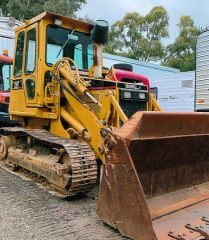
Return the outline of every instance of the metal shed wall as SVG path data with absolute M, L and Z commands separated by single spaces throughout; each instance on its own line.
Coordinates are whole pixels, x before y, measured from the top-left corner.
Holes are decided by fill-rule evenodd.
M 128 58 L 110 54 L 106 53 L 103 54 L 104 66 L 109 67 L 110 67 L 114 64 L 119 63 L 124 63 L 131 64 L 133 67 L 133 71 L 137 73 L 141 74 L 147 77 L 151 77 L 158 76 L 167 75 L 167 74 L 180 72 L 178 69 L 162 66 L 159 64 L 143 62 L 141 61 Z
M 196 51 L 196 91 L 195 93 L 197 102 L 196 105 L 196 110 L 205 110 L 209 111 L 209 31 L 207 31 L 200 34 L 197 40 Z
M 151 83 L 151 87 L 157 87 L 158 89 L 158 101 L 162 108 L 166 111 L 180 111 L 193 112 L 194 110 L 194 89 L 195 77 L 195 73 L 196 72 L 193 71 L 189 72 L 184 72 L 176 73 L 158 77 L 151 77 L 150 79 Z
M 15 35 L 14 30 L 17 26 L 21 25 L 21 22 L 14 19 L 15 18 L 7 17 L 0 17 L 0 54 L 2 54 L 3 50 L 6 49 L 8 50 L 9 56 L 13 57 L 14 49 L 14 41 Z

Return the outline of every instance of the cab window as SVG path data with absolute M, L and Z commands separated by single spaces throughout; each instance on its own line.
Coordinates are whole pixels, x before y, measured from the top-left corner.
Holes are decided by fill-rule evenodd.
M 26 57 L 25 72 L 28 74 L 32 73 L 35 69 L 36 59 L 36 32 L 35 28 L 30 30 L 27 32 L 27 36 L 26 53 Z
M 17 42 L 15 58 L 14 72 L 14 76 L 21 76 L 22 72 L 23 55 L 24 45 L 24 38 L 25 34 L 24 32 L 20 32 L 18 35 Z
M 75 46 L 74 51 L 74 60 L 76 63 L 79 69 L 82 69 L 83 67 L 82 49 L 82 45 L 80 44 L 79 44 Z
M 34 100 L 35 94 L 35 81 L 32 79 L 27 79 L 25 83 L 26 85 L 26 90 L 28 99 L 32 100 L 33 98 Z
M 93 43 L 89 35 L 85 33 L 76 31 L 76 29 L 67 29 L 51 25 L 50 24 L 47 28 L 46 35 L 46 62 L 48 66 L 52 66 L 55 63 L 61 58 L 63 57 L 67 57 L 72 59 L 75 60 L 76 64 L 77 64 L 79 69 L 82 69 L 87 70 L 89 66 L 91 66 L 93 62 L 92 59 L 92 55 L 89 59 L 88 52 L 88 48 L 92 50 Z
M 0 83 L 3 84 L 3 90 L 8 91 L 10 88 L 10 83 L 11 73 L 12 65 L 10 64 L 6 64 L 2 66 L 2 80 L 4 80 Z
M 93 61 L 93 46 L 94 45 L 90 44 L 87 46 L 87 50 L 88 64 L 88 69 L 90 69 L 91 65 L 92 67 Z

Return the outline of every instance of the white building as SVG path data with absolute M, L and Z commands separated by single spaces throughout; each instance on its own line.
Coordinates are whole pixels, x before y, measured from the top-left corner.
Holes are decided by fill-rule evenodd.
M 15 36 L 14 29 L 18 26 L 22 24 L 23 23 L 11 17 L 0 17 L 0 53 L 1 55 L 4 49 L 8 50 L 9 56 L 13 57 L 14 47 L 14 40 Z
M 133 59 L 132 59 L 125 57 L 104 53 L 103 56 L 104 66 L 106 67 L 110 67 L 114 64 L 119 63 L 131 64 L 133 67 L 133 71 L 137 73 L 145 76 L 149 78 L 151 77 L 158 76 L 167 75 L 171 73 L 177 73 L 181 71 L 179 70 L 174 68 L 163 66 L 159 64 L 153 63 L 144 62 L 139 60 Z
M 192 71 L 188 72 L 182 72 L 169 74 L 167 75 L 151 77 L 150 79 L 151 85 L 151 87 L 156 87 L 158 90 L 158 102 L 163 109 L 163 110 L 168 111 L 194 112 L 194 102 L 195 80 L 195 71 Z

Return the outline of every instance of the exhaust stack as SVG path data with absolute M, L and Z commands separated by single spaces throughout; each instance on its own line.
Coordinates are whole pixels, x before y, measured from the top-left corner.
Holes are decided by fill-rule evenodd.
M 91 33 L 91 39 L 93 40 L 94 44 L 94 63 L 93 61 L 94 77 L 97 78 L 101 78 L 102 76 L 102 64 L 103 66 L 102 57 L 102 46 L 108 42 L 108 34 L 109 24 L 107 21 L 103 20 L 97 20 L 95 25 Z

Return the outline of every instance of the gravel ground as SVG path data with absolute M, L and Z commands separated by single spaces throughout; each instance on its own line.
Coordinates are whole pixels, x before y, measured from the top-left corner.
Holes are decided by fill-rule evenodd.
M 101 222 L 96 215 L 96 203 L 97 189 L 95 188 L 87 197 L 80 199 L 62 200 L 53 196 L 41 189 L 31 181 L 27 181 L 0 168 L 0 240 L 20 240 L 24 239 L 31 240 L 46 240 L 50 239 L 63 240 L 80 240 L 84 239 L 89 240 L 114 240 L 127 239 L 120 236 L 118 232 Z

